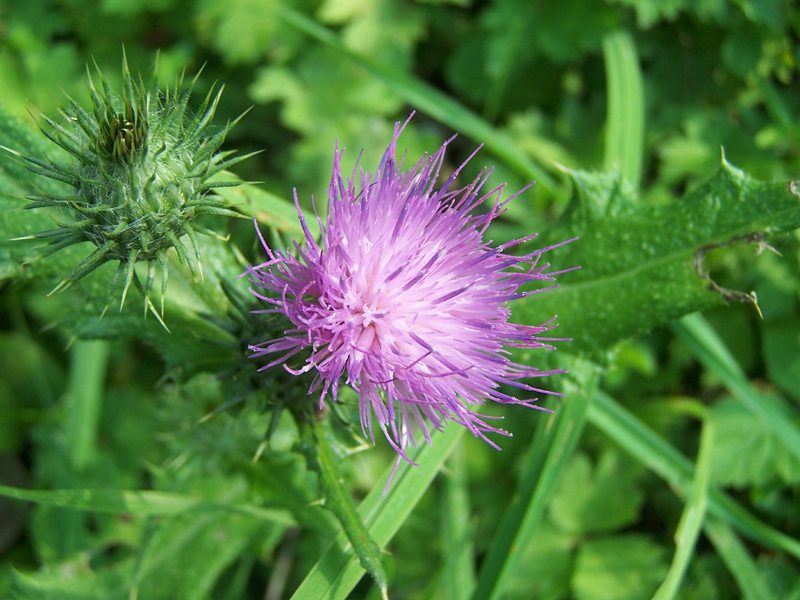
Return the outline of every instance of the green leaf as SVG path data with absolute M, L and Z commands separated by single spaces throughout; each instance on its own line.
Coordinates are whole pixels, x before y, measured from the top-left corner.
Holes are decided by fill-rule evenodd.
M 589 421 L 607 435 L 635 458 L 659 475 L 682 497 L 688 497 L 694 470 L 692 463 L 660 436 L 602 391 L 597 391 L 588 414 Z M 713 487 L 709 489 L 709 513 L 730 524 L 748 537 L 772 548 L 780 549 L 800 560 L 800 541 L 760 521 L 725 493 Z
M 667 571 L 665 560 L 665 549 L 647 537 L 640 534 L 625 534 L 616 536 L 588 541 L 580 547 L 576 558 L 572 582 L 573 593 L 578 600 L 644 600 L 650 597 L 657 587 Z
M 795 458 L 800 461 L 800 429 L 792 423 L 791 417 L 793 413 L 791 406 L 781 398 L 764 394 L 755 389 L 747 379 L 743 371 L 714 330 L 700 314 L 685 316 L 680 322 L 673 325 L 673 329 L 679 337 L 708 369 L 717 376 L 751 414 L 757 416 Z
M 11 588 L 8 594 L 3 596 L 9 600 L 129 600 L 128 588 L 129 565 L 119 569 L 109 570 L 99 573 L 93 571 L 77 560 L 73 562 L 61 563 L 36 573 L 13 572 Z
M 714 406 L 709 412 L 709 417 L 717 432 L 715 443 L 715 451 L 712 461 L 712 479 L 716 484 L 737 486 L 762 485 L 777 477 L 788 483 L 800 481 L 800 462 L 778 439 L 762 419 L 754 418 L 752 413 L 735 400 L 727 399 Z
M 570 399 L 563 405 L 546 421 L 542 419 L 524 461 L 522 469 L 523 476 L 496 532 L 480 570 L 478 581 L 472 600 L 501 598 L 509 574 L 515 570 L 526 542 L 542 522 L 544 512 L 580 438 L 597 381 L 596 366 L 576 359 L 570 369 L 571 378 L 565 380 L 565 396 Z
M 666 577 L 654 596 L 652 600 L 671 600 L 676 597 L 695 549 L 700 532 L 705 520 L 708 501 L 708 491 L 712 459 L 714 452 L 715 426 L 711 420 L 705 418 L 701 436 L 695 473 L 690 494 L 683 511 L 675 534 L 676 550 L 672 563 Z
M 110 311 L 101 320 L 97 319 L 97 307 L 89 307 L 86 314 L 79 314 L 68 323 L 70 333 L 80 339 L 137 339 L 152 347 L 166 362 L 166 371 L 185 377 L 201 371 L 222 372 L 234 366 L 239 350 L 238 341 L 232 334 L 193 310 L 171 302 L 171 297 L 179 295 L 172 290 L 166 304 L 166 315 L 169 331 L 152 315 L 144 319 L 140 308 L 126 308 L 121 314 Z
M 296 522 L 286 510 L 270 509 L 244 504 L 228 504 L 206 501 L 202 499 L 179 494 L 153 491 L 85 489 L 79 490 L 29 490 L 4 486 L 0 486 L 0 495 L 19 500 L 83 511 L 114 514 L 129 513 L 141 516 L 182 514 L 188 511 L 226 511 L 254 517 L 266 521 L 287 525 L 291 525 Z
M 422 445 L 411 458 L 420 466 L 414 467 L 404 462 L 399 465 L 384 498 L 380 496 L 391 475 L 392 467 L 387 470 L 375 487 L 359 506 L 358 512 L 369 528 L 369 534 L 381 548 L 385 547 L 408 516 L 464 432 L 464 428 L 451 423 L 443 432 L 432 435 L 432 445 Z M 362 577 L 364 573 L 345 534 L 341 533 L 307 576 L 291 600 L 344 600 Z
M 796 401 L 800 403 L 800 326 L 795 319 L 783 319 L 777 322 L 766 324 L 762 329 L 762 350 L 770 380 L 776 384 Z
M 759 572 L 747 549 L 729 525 L 710 518 L 705 527 L 705 531 L 718 553 L 722 558 L 741 590 L 745 600 L 774 600 L 766 582 Z
M 251 517 L 238 514 L 207 513 L 202 515 L 191 514 L 173 517 L 159 524 L 154 533 L 148 537 L 139 557 L 131 597 L 135 598 L 159 600 L 206 600 L 223 572 L 238 557 L 259 539 L 269 535 L 269 526 Z M 278 537 L 284 531 L 280 527 Z
M 504 588 L 504 597 L 508 600 L 529 600 L 533 598 L 540 600 L 557 600 L 570 597 L 570 582 L 573 570 L 576 539 L 553 526 L 549 521 L 544 521 L 534 532 L 521 551 L 521 558 L 509 573 Z M 450 596 L 454 600 L 460 597 Z
M 509 139 L 467 108 L 427 83 L 402 72 L 386 66 L 347 48 L 334 33 L 318 24 L 301 13 L 284 6 L 281 12 L 281 17 L 286 23 L 338 51 L 341 55 L 366 69 L 375 77 L 384 83 L 402 97 L 413 107 L 429 116 L 485 145 L 486 149 L 505 162 L 520 175 L 529 180 L 535 180 L 539 186 L 552 191 L 556 186 L 555 180 L 541 167 L 533 163 L 526 155 L 519 151 Z
M 387 598 L 388 583 L 379 547 L 370 534 L 356 507 L 351 495 L 344 485 L 337 463 L 337 459 L 329 441 L 333 433 L 313 414 L 306 414 L 307 420 L 302 423 L 302 429 L 307 447 L 306 451 L 309 455 L 310 463 L 318 473 L 323 494 L 324 505 L 334 513 L 358 558 L 360 564 L 373 578 L 380 590 L 383 598 Z
M 79 341 L 72 345 L 70 371 L 67 394 L 69 399 L 69 405 L 65 431 L 73 465 L 80 470 L 95 458 L 98 427 L 104 392 L 108 357 L 110 347 L 108 342 L 98 341 L 87 342 Z
M 297 208 L 291 203 L 255 185 L 242 183 L 240 179 L 232 173 L 226 171 L 219 174 L 214 180 L 219 181 L 241 182 L 234 187 L 226 187 L 217 189 L 215 193 L 223 198 L 244 214 L 251 217 L 255 217 L 258 223 L 284 236 L 289 240 L 295 239 L 301 242 L 304 238 L 304 234 L 298 218 Z M 304 217 L 309 230 L 315 237 L 319 235 L 319 225 L 315 215 L 305 212 Z
M 281 41 L 279 35 L 281 31 L 278 15 L 280 2 L 276 0 L 202 0 L 197 8 L 197 20 L 201 37 L 211 40 L 226 61 L 232 64 L 255 61 L 270 50 L 274 52 Z
M 637 520 L 644 496 L 637 483 L 638 475 L 637 469 L 630 468 L 617 452 L 608 450 L 601 455 L 595 468 L 585 453 L 576 454 L 561 478 L 558 489 L 553 497 L 549 511 L 550 519 L 564 531 L 576 534 L 610 531 L 628 526 Z
M 559 289 L 526 297 L 515 304 L 513 317 L 521 323 L 539 323 L 559 314 L 559 334 L 574 340 L 569 346 L 573 351 L 597 354 L 622 339 L 645 332 L 662 323 L 723 302 L 723 294 L 709 290 L 709 282 L 697 273 L 695 263 L 698 253 L 757 232 L 789 231 L 800 226 L 800 202 L 784 183 L 769 183 L 755 180 L 724 161 L 716 177 L 675 203 L 664 206 L 641 206 L 631 188 L 618 173 L 602 174 L 571 172 L 576 194 L 561 224 L 548 239 L 552 244 L 578 235 L 579 240 L 549 254 L 548 259 L 560 268 L 580 266 L 582 270 L 562 276 Z
M 604 159 L 606 172 L 617 167 L 626 179 L 632 183 L 634 189 L 638 189 L 641 180 L 643 159 L 645 108 L 642 75 L 635 44 L 631 35 L 624 31 L 617 31 L 606 36 L 603 40 L 603 48 L 606 70 L 608 106 Z
M 456 551 L 450 562 L 443 574 L 443 583 L 446 598 L 469 598 L 475 586 L 475 572 L 474 551 L 470 521 L 470 501 L 467 477 L 467 458 L 463 441 L 456 446 L 447 464 L 448 469 L 441 509 L 444 547 L 448 552 Z

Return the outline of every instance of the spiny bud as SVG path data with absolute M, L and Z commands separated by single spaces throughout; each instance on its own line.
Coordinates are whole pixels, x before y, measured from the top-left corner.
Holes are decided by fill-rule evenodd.
M 252 155 L 228 158 L 231 153 L 218 151 L 229 130 L 241 117 L 213 134 L 208 131 L 223 89 L 215 94 L 213 87 L 195 114 L 186 107 L 197 77 L 187 86 L 183 86 L 183 75 L 172 90 L 160 94 L 155 73 L 148 89 L 140 75 L 138 83 L 132 79 L 123 50 L 123 84 L 121 94 L 113 94 L 96 64 L 100 85 L 99 91 L 87 66 L 88 84 L 93 108 L 88 112 L 70 97 L 63 111 L 68 125 L 64 127 L 46 116 L 43 134 L 75 158 L 69 165 L 22 155 L 30 171 L 72 185 L 74 193 L 63 196 L 46 194 L 26 196 L 31 201 L 26 208 L 53 207 L 64 209 L 74 217 L 67 223 L 58 223 L 58 228 L 29 236 L 48 240 L 50 244 L 42 257 L 79 242 L 91 241 L 96 249 L 61 281 L 51 293 L 68 287 L 108 261 L 119 261 L 119 266 L 112 280 L 105 313 L 122 283 L 121 311 L 131 282 L 141 291 L 145 299 L 145 310 L 155 311 L 149 298 L 157 264 L 161 272 L 161 315 L 168 280 L 167 251 L 174 248 L 181 263 L 197 278 L 202 275 L 196 233 L 216 235 L 193 222 L 200 214 L 211 214 L 238 217 L 227 202 L 212 192 L 216 188 L 237 184 L 211 180 L 220 172 Z M 135 271 L 136 262 L 148 262 L 148 276 L 143 286 Z M 191 245 L 195 260 L 191 260 L 183 240 L 184 235 Z

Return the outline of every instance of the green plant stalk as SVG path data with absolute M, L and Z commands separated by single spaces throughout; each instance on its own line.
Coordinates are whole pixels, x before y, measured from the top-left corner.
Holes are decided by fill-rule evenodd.
M 332 449 L 328 441 L 329 432 L 324 431 L 325 424 L 315 415 L 308 412 L 301 416 L 301 428 L 307 438 L 306 447 L 310 464 L 318 473 L 323 494 L 323 505 L 334 513 L 341 525 L 362 567 L 371 575 L 378 586 L 384 599 L 388 600 L 388 583 L 381 556 L 381 551 L 369 532 L 357 509 L 350 493 L 345 487 Z
M 605 433 L 631 455 L 666 481 L 680 497 L 686 498 L 690 490 L 694 469 L 692 463 L 660 436 L 605 393 L 598 389 L 588 412 L 588 421 Z M 708 513 L 738 529 L 742 534 L 771 548 L 782 550 L 800 560 L 800 542 L 760 521 L 725 493 L 711 486 L 708 493 Z
M 673 600 L 677 595 L 695 549 L 697 541 L 705 520 L 708 503 L 708 491 L 714 443 L 714 430 L 711 421 L 706 419 L 703 423 L 697 460 L 691 492 L 683 510 L 675 535 L 676 551 L 669 572 L 654 596 L 653 600 Z
M 463 427 L 451 424 L 441 432 L 434 432 L 431 445 L 421 444 L 410 458 L 420 466 L 414 467 L 402 461 L 394 474 L 391 485 L 383 497 L 382 492 L 394 469 L 392 465 L 388 467 L 375 487 L 359 505 L 358 514 L 367 526 L 369 534 L 381 548 L 386 546 L 411 512 L 465 431 Z M 312 569 L 293 596 L 291 600 L 345 600 L 366 571 L 359 564 L 353 548 L 343 531 Z
M 76 341 L 70 349 L 71 360 L 67 392 L 69 403 L 66 419 L 65 428 L 71 462 L 76 469 L 82 470 L 97 457 L 97 436 L 103 398 L 110 343 L 106 341 Z

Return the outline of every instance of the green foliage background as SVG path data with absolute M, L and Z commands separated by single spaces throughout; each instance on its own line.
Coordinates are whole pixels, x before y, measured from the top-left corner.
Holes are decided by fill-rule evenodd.
M 519 353 L 518 359 L 534 365 L 567 367 L 571 373 L 547 383 L 567 397 L 548 401 L 555 414 L 487 406 L 513 434 L 499 453 L 451 426 L 420 452 L 420 468 L 401 468 L 384 500 L 379 497 L 394 456 L 384 441 L 363 451 L 347 430 L 325 421 L 346 487 L 360 503 L 359 516 L 384 553 L 391 599 L 800 599 L 800 225 L 800 200 L 790 180 L 798 176 L 800 129 L 800 10 L 790 0 L 153 0 L 6 0 L 0 8 L 0 144 L 38 157 L 57 152 L 36 130 L 28 105 L 56 118 L 63 90 L 86 105 L 85 64 L 93 58 L 116 90 L 123 43 L 133 71 L 151 72 L 157 50 L 162 81 L 198 73 L 196 106 L 215 80 L 225 84 L 217 125 L 253 109 L 227 137 L 227 149 L 265 152 L 236 166 L 236 178 L 260 182 L 223 190 L 244 214 L 256 217 L 275 245 L 301 236 L 289 199 L 295 187 L 305 209 L 323 208 L 335 140 L 346 149 L 345 164 L 374 169 L 397 121 L 419 111 L 401 138 L 410 163 L 457 132 L 447 164 L 454 169 L 482 142 L 484 149 L 465 170 L 465 182 L 485 165 L 495 165 L 492 181 L 514 191 L 537 179 L 489 233 L 498 242 L 540 231 L 544 244 L 579 235 L 580 241 L 547 254 L 556 267 L 583 266 L 562 277 L 560 289 L 520 300 L 512 308 L 517 321 L 539 323 L 559 314 L 559 334 L 573 338 L 554 353 Z M 288 413 L 278 417 L 270 408 L 291 397 L 291 378 L 272 372 L 255 381 L 227 376 L 255 366 L 242 358 L 245 341 L 259 341 L 237 299 L 247 283 L 232 278 L 262 257 L 249 222 L 210 217 L 206 224 L 231 240 L 203 239 L 204 282 L 194 282 L 173 257 L 164 330 L 133 295 L 124 311 L 98 320 L 114 269 L 103 267 L 65 293 L 46 295 L 92 248 L 76 247 L 36 262 L 36 243 L 9 241 L 53 226 L 46 210 L 24 211 L 21 195 L 51 186 L 7 155 L 0 157 L 0 574 L 0 596 L 15 599 L 177 599 L 379 598 L 379 591 L 359 566 L 300 450 L 298 428 Z M 759 305 L 724 302 L 736 295 L 708 289 L 710 284 L 757 295 Z

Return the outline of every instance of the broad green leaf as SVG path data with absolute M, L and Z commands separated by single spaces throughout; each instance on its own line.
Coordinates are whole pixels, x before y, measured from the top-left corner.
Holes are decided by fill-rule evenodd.
M 79 339 L 138 339 L 154 349 L 165 360 L 167 372 L 187 376 L 200 371 L 222 372 L 232 367 L 240 351 L 238 341 L 233 335 L 216 324 L 192 311 L 171 303 L 168 298 L 166 305 L 166 321 L 169 331 L 151 314 L 145 318 L 139 308 L 115 314 L 110 311 L 99 321 L 97 317 L 99 312 L 83 316 L 71 324 L 70 332 Z
M 573 339 L 569 349 L 578 352 L 597 353 L 625 338 L 648 331 L 660 324 L 725 301 L 722 294 L 709 290 L 709 282 L 698 274 L 695 263 L 708 249 L 760 232 L 788 231 L 800 226 L 800 199 L 789 190 L 786 183 L 769 183 L 755 180 L 724 161 L 716 178 L 672 204 L 661 206 L 642 206 L 637 200 L 631 186 L 617 173 L 598 174 L 571 172 L 576 194 L 561 224 L 548 239 L 553 244 L 578 235 L 579 240 L 549 253 L 547 258 L 559 268 L 581 266 L 581 270 L 561 276 L 559 289 L 526 297 L 514 305 L 514 318 L 522 323 L 539 323 L 559 315 L 559 335 Z
M 504 588 L 504 597 L 508 600 L 529 600 L 533 598 L 540 600 L 559 600 L 570 596 L 570 584 L 574 563 L 574 552 L 578 539 L 556 528 L 548 521 L 544 521 L 534 532 L 521 551 L 521 558 L 508 576 Z M 459 597 L 451 596 L 453 600 Z
M 610 537 L 590 540 L 581 546 L 577 553 L 572 580 L 573 593 L 578 600 L 645 600 L 650 598 L 667 571 L 664 548 L 647 537 L 640 534 L 623 534 Z
M 682 497 L 688 497 L 694 470 L 692 463 L 660 436 L 602 391 L 597 391 L 588 413 L 589 422 L 596 426 L 635 458 L 665 480 Z M 769 547 L 783 550 L 796 558 L 800 559 L 800 541 L 760 521 L 724 492 L 712 487 L 709 490 L 709 513 L 733 526 L 746 536 Z
M 293 204 L 255 185 L 244 183 L 238 186 L 218 188 L 215 192 L 233 205 L 237 210 L 250 217 L 254 217 L 258 223 L 284 236 L 289 240 L 295 239 L 300 243 L 305 237 L 298 216 L 298 210 Z M 314 236 L 319 235 L 319 224 L 315 215 L 306 212 L 302 214 L 310 231 Z M 242 181 L 232 173 L 224 171 L 214 181 Z
M 131 597 L 158 600 L 204 600 L 208 598 L 221 573 L 252 545 L 265 537 L 272 537 L 269 524 L 249 516 L 216 512 L 199 515 L 190 513 L 165 519 L 146 540 L 139 556 Z M 284 529 L 280 527 L 277 532 L 278 536 L 268 547 L 278 541 Z
M 422 445 L 411 458 L 420 466 L 414 467 L 403 462 L 398 466 L 385 497 L 380 496 L 394 469 L 390 466 L 375 487 L 359 506 L 358 512 L 369 528 L 369 533 L 381 549 L 385 547 L 408 516 L 464 432 L 464 428 L 451 423 L 442 432 L 432 435 L 432 445 Z M 345 600 L 364 573 L 345 534 L 341 533 L 308 575 L 292 597 L 293 600 L 312 600 L 332 599 Z
M 745 374 L 714 330 L 701 315 L 688 315 L 672 326 L 679 337 L 708 369 L 717 376 L 751 414 L 756 415 L 796 459 L 800 461 L 800 429 L 792 421 L 792 407 L 780 397 L 765 395 L 754 388 L 747 379 Z
M 763 357 L 766 364 L 770 380 L 776 384 L 796 401 L 800 403 L 800 327 L 795 319 L 783 319 L 776 322 L 767 324 L 762 329 L 762 347 Z
M 268 54 L 278 57 L 291 52 L 296 40 L 280 27 L 279 11 L 281 2 L 277 0 L 203 0 L 198 3 L 196 19 L 200 38 L 212 43 L 228 63 L 234 65 L 240 63 L 251 63 Z
M 644 498 L 642 491 L 637 484 L 638 474 L 637 469 L 630 468 L 616 451 L 606 451 L 599 458 L 595 468 L 585 453 L 576 454 L 562 476 L 556 492 L 553 497 L 549 511 L 550 519 L 564 531 L 574 534 L 582 534 L 609 531 L 622 528 L 633 523 L 637 520 Z
M 48 157 L 56 162 L 65 158 L 61 149 L 47 140 L 42 134 L 26 124 L 0 104 L 0 141 L 8 150 L 0 149 L 0 282 L 4 279 L 63 276 L 87 255 L 85 246 L 92 247 L 88 244 L 72 246 L 41 260 L 33 260 L 42 253 L 45 245 L 42 240 L 15 240 L 20 238 L 53 228 L 52 213 L 42 209 L 26 210 L 22 207 L 29 203 L 22 196 L 26 194 L 63 194 L 68 186 L 28 171 L 24 160 L 12 153 L 28 155 L 41 159 Z
M 716 430 L 714 455 L 712 459 L 712 481 L 718 485 L 743 487 L 753 485 L 762 485 L 777 477 L 788 483 L 800 481 L 800 462 L 779 440 L 762 419 L 754 418 L 752 413 L 735 400 L 726 399 L 713 407 L 709 412 L 709 418 Z

